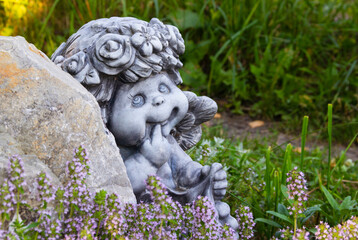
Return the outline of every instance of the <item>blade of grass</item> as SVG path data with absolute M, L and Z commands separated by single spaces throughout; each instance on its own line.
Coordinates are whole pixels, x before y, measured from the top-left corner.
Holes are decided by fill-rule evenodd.
M 153 0 L 155 8 L 156 18 L 159 18 L 159 5 L 158 0 Z
M 301 154 L 300 169 L 303 173 L 304 172 L 303 165 L 305 148 L 306 137 L 307 135 L 308 122 L 309 118 L 308 116 L 304 116 L 302 128 L 301 143 Z
M 339 205 L 335 199 L 334 199 L 332 195 L 327 189 L 327 188 L 322 185 L 321 184 L 321 189 L 327 199 L 329 204 L 331 205 L 334 210 L 339 210 Z
M 328 157 L 327 174 L 327 187 L 329 188 L 331 173 L 330 167 L 331 165 L 331 155 L 332 137 L 332 104 L 328 104 L 328 114 L 327 112 L 328 118 Z
M 274 227 L 281 228 L 283 227 L 279 224 L 271 220 L 263 218 L 257 218 L 253 221 L 258 222 L 262 222 Z
M 58 4 L 59 0 L 55 0 L 55 1 L 51 7 L 49 12 L 46 17 L 38 34 L 39 34 L 39 36 L 45 35 L 43 34 L 48 22 L 54 11 L 57 4 Z M 41 37 L 41 42 L 40 46 L 42 47 L 43 46 L 45 37 Z
M 273 178 L 274 176 L 273 183 L 273 184 L 275 188 L 275 210 L 276 212 L 278 208 L 278 204 L 280 197 L 281 199 L 280 180 L 280 172 L 279 170 L 275 170 L 274 173 Z
M 266 164 L 265 177 L 264 175 L 265 181 L 266 201 L 266 206 L 267 210 L 271 209 L 271 172 L 271 166 L 270 159 L 271 151 L 271 147 L 268 147 L 267 151 L 266 152 Z
M 127 13 L 126 0 L 121 0 L 122 4 L 123 17 L 127 17 Z
M 292 225 L 293 225 L 293 221 L 287 217 L 287 216 L 277 212 L 271 211 L 267 211 L 267 213 L 271 214 L 279 218 L 280 219 L 285 221 L 291 224 Z

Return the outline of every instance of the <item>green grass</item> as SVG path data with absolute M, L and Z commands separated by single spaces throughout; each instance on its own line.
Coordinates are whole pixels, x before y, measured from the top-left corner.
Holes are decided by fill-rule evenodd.
M 295 167 L 304 172 L 307 182 L 309 197 L 305 204 L 306 210 L 303 215 L 298 217 L 297 222 L 298 227 L 304 226 L 308 229 L 312 229 L 322 221 L 327 222 L 332 226 L 342 223 L 352 216 L 358 216 L 357 200 L 358 196 L 357 186 L 358 182 L 358 166 L 345 157 L 346 152 L 356 140 L 358 133 L 348 142 L 346 151 L 340 152 L 331 152 L 330 138 L 327 138 L 327 148 L 312 148 L 304 152 L 292 151 L 292 145 L 288 143 L 278 146 L 272 137 L 252 139 L 238 137 L 234 139 L 228 138 L 221 126 L 205 127 L 203 140 L 193 149 L 188 151 L 193 159 L 197 159 L 203 165 L 218 162 L 222 163 L 228 174 L 229 187 L 227 196 L 224 200 L 228 202 L 232 209 L 236 209 L 241 204 L 250 206 L 253 211 L 257 223 L 255 239 L 268 239 L 275 234 L 279 228 L 287 226 L 293 227 L 294 219 L 288 214 L 287 207 L 291 205 L 286 196 L 286 173 L 290 171 Z M 306 138 L 311 132 L 303 130 L 302 139 Z M 303 128 L 307 130 L 307 115 L 304 119 Z M 330 160 L 332 156 L 338 156 L 334 165 Z M 329 104 L 328 115 L 333 115 Z
M 69 0 L 49 0 L 46 8 L 42 15 L 35 15 L 28 9 L 26 23 L 18 25 L 13 34 L 20 34 L 50 56 L 57 47 L 84 24 L 93 19 L 115 16 L 131 16 L 147 20 L 157 16 L 164 22 L 176 25 L 181 31 L 186 43 L 186 52 L 183 57 L 184 67 L 181 71 L 185 86 L 199 93 L 227 100 L 226 108 L 233 112 L 282 121 L 285 130 L 299 130 L 302 115 L 311 116 L 311 128 L 319 128 L 325 121 L 325 110 L 328 103 L 332 103 L 335 110 L 333 120 L 335 127 L 332 136 L 339 141 L 351 139 L 358 130 L 358 69 L 357 65 L 358 55 L 358 2 L 353 0 L 317 0 L 313 1 L 281 0 L 244 0 L 240 1 L 228 0 L 221 1 L 207 0 L 199 1 L 187 0 L 183 1 L 171 0 L 165 1 L 87 0 L 83 1 Z M 6 22 L 3 16 L 2 23 Z
M 223 107 L 235 113 L 278 120 L 283 123 L 281 128 L 286 131 L 293 130 L 297 132 L 302 128 L 302 153 L 295 152 L 290 144 L 278 146 L 268 139 L 239 139 L 235 140 L 224 138 L 220 126 L 204 130 L 204 139 L 199 146 L 190 151 L 190 155 L 203 164 L 221 162 L 227 170 L 230 187 L 226 200 L 234 210 L 242 203 L 252 206 L 255 218 L 267 219 L 257 223 L 256 231 L 259 238 L 269 237 L 277 230 L 276 225 L 287 226 L 290 221 L 284 220 L 285 210 L 289 203 L 285 198 L 282 186 L 286 181 L 286 174 L 296 166 L 305 171 L 310 191 L 308 219 L 300 219 L 297 224 L 311 227 L 323 220 L 335 225 L 358 213 L 356 203 L 357 193 L 358 166 L 346 159 L 345 153 L 331 153 L 331 146 L 338 140 L 349 147 L 357 144 L 358 122 L 358 1 L 352 0 L 241 0 L 166 1 L 86 0 L 49 0 L 42 15 L 35 14 L 28 10 L 26 22 L 17 22 L 12 35 L 21 35 L 50 56 L 57 47 L 84 24 L 93 19 L 115 16 L 131 16 L 146 20 L 156 17 L 179 28 L 186 42 L 186 52 L 183 57 L 184 66 L 181 72 L 184 82 L 184 88 L 226 100 Z M 313 131 L 328 140 L 328 150 L 315 148 L 304 152 L 305 140 Z M 4 15 L 0 15 L 0 26 L 12 25 Z M 332 155 L 338 156 L 336 163 L 332 166 Z M 212 149 L 210 154 L 202 154 L 206 148 Z M 308 125 L 308 119 L 301 121 L 304 115 L 311 117 Z M 5 11 L 0 0 L 0 12 Z

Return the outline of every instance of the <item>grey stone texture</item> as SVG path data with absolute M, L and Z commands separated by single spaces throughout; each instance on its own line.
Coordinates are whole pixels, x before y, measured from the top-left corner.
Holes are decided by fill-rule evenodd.
M 183 91 L 177 86 L 183 82 L 179 70 L 183 65 L 178 57 L 185 52 L 184 41 L 178 29 L 174 26 L 164 24 L 158 19 L 154 18 L 147 22 L 138 19 L 125 17 L 114 17 L 95 20 L 84 25 L 56 50 L 52 56 L 52 60 L 66 72 L 70 74 L 90 92 L 94 95 L 101 109 L 102 119 L 114 136 L 124 161 L 137 201 L 150 201 L 149 193 L 146 189 L 145 181 L 149 175 L 158 175 L 174 199 L 183 203 L 190 203 L 199 196 L 207 196 L 216 207 L 217 217 L 222 224 L 228 223 L 234 229 L 238 228 L 238 222 L 230 215 L 229 205 L 221 202 L 225 194 L 228 182 L 226 173 L 221 164 L 217 163 L 203 166 L 189 157 L 184 151 L 196 145 L 201 137 L 201 124 L 213 118 L 217 110 L 217 104 L 211 98 L 198 96 L 191 92 Z
M 66 181 L 65 170 L 66 162 L 73 158 L 73 150 L 81 145 L 86 149 L 89 158 L 90 174 L 87 179 L 87 184 L 90 190 L 94 192 L 102 189 L 118 194 L 122 202 L 136 202 L 127 173 L 113 135 L 109 132 L 102 121 L 100 109 L 96 100 L 87 90 L 70 75 L 62 70 L 53 63 L 40 51 L 33 44 L 28 44 L 23 37 L 0 37 L 0 166 L 1 178 L 5 176 L 5 169 L 8 164 L 8 158 L 14 154 L 18 154 L 23 159 L 25 167 L 25 174 L 32 177 L 42 170 L 46 172 L 53 177 L 53 185 L 59 185 Z

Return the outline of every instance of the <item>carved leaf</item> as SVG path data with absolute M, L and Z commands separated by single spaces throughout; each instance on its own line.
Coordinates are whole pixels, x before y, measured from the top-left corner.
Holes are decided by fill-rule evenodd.
M 134 63 L 130 68 L 131 71 L 140 77 L 144 77 L 145 78 L 150 76 L 152 72 L 153 69 L 145 63 L 138 58 L 137 57 Z
M 90 69 L 87 73 L 85 77 L 85 83 L 89 85 L 95 85 L 100 83 L 100 79 L 98 73 L 95 68 L 90 68 Z
M 195 117 L 195 125 L 198 125 L 202 123 L 210 120 L 213 118 L 217 111 L 217 105 L 215 101 L 208 97 L 204 96 L 197 97 L 196 94 L 186 91 L 184 93 L 187 97 L 189 101 L 189 112 L 193 113 Z
M 201 127 L 200 125 L 194 127 L 190 130 L 181 134 L 180 139 L 179 137 L 178 142 L 181 148 L 185 151 L 191 148 L 197 144 L 200 141 L 202 133 Z
M 176 134 L 176 138 L 178 142 L 182 149 L 187 150 L 196 145 L 200 141 L 201 135 L 201 128 L 200 124 L 213 118 L 217 110 L 217 103 L 208 97 L 204 96 L 198 97 L 194 92 L 184 91 L 184 93 L 188 99 L 189 104 L 189 108 L 188 112 L 184 118 L 176 127 L 177 132 Z
M 139 55 L 136 57 L 138 58 L 144 62 L 148 65 L 156 72 L 160 72 L 162 69 L 162 58 L 155 54 L 153 54 L 148 57 L 146 57 Z
M 125 80 L 125 82 L 136 82 L 139 78 L 138 76 L 129 69 L 128 69 L 123 72 L 124 78 L 121 79 Z
M 179 132 L 184 132 L 188 131 L 194 126 L 195 118 L 193 114 L 189 112 L 188 112 L 182 120 L 178 124 L 176 127 L 176 130 Z

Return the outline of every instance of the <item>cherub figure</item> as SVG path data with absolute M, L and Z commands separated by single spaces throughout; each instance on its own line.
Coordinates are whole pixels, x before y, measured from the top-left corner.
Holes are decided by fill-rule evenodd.
M 177 28 L 170 25 L 165 25 L 157 19 L 152 19 L 149 23 L 133 18 L 122 18 L 114 17 L 109 19 L 101 19 L 89 22 L 60 46 L 52 56 L 52 60 L 86 87 L 96 98 L 100 106 L 103 120 L 115 138 L 126 167 L 129 178 L 138 201 L 148 201 L 149 197 L 145 189 L 145 181 L 149 175 L 156 175 L 160 177 L 175 200 L 185 203 L 193 201 L 200 195 L 207 196 L 215 205 L 221 224 L 228 224 L 236 230 L 238 225 L 235 219 L 230 216 L 230 209 L 227 204 L 220 201 L 225 196 L 227 185 L 226 174 L 221 164 L 215 163 L 210 166 L 203 166 L 191 159 L 184 151 L 192 147 L 201 139 L 201 129 L 200 124 L 211 119 L 217 111 L 217 105 L 213 100 L 207 97 L 198 97 L 192 92 L 181 91 L 177 85 L 183 82 L 177 69 L 183 67 L 178 56 L 184 53 L 185 47 L 184 42 Z

